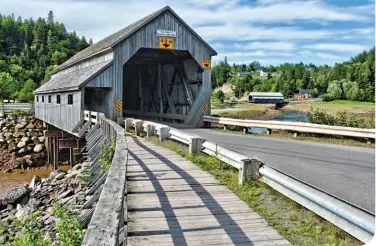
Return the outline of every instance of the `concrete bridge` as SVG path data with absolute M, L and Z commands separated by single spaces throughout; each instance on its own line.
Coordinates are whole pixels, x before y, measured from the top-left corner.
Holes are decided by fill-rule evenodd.
M 333 197 L 330 190 L 322 193 L 323 188 L 333 189 L 332 184 L 316 187 L 309 183 L 320 178 L 307 178 L 307 171 L 293 172 L 294 178 L 288 177 L 292 169 L 282 165 L 272 167 L 266 162 L 250 156 L 269 148 L 270 143 L 253 139 L 260 151 L 255 153 L 253 144 L 248 146 L 250 141 L 233 136 L 223 139 L 223 135 L 204 129 L 196 129 L 204 125 L 204 118 L 210 116 L 211 73 L 210 68 L 211 56 L 218 54 L 168 6 L 149 15 L 83 50 L 55 69 L 50 80 L 35 91 L 35 116 L 44 123 L 49 163 L 57 164 L 62 160 L 68 160 L 73 167 L 78 156 L 87 156 L 92 163 L 88 174 L 91 179 L 89 192 L 94 195 L 88 203 L 96 204 L 84 221 L 90 221 L 83 245 L 208 245 L 212 244 L 233 245 L 290 245 L 257 214 L 216 179 L 173 152 L 127 133 L 130 127 L 135 129 L 136 135 L 143 130 L 148 135 L 158 135 L 161 141 L 169 138 L 187 145 L 192 153 L 200 151 L 218 158 L 239 170 L 239 184 L 248 176 L 254 179 L 262 177 L 264 181 L 284 195 L 295 194 L 292 198 L 362 240 L 368 240 L 375 227 L 369 222 L 374 216 L 372 209 L 373 199 L 363 203 L 359 197 L 346 197 L 336 189 Z M 116 148 L 110 169 L 105 173 L 99 172 L 100 143 L 111 144 L 111 139 L 115 140 Z M 298 167 L 310 172 L 317 161 L 300 156 L 294 157 L 290 149 L 286 155 L 283 144 L 277 147 L 284 161 L 296 163 L 303 158 L 305 164 Z M 348 172 L 370 169 L 372 153 L 366 153 L 359 161 L 366 164 L 354 165 L 343 164 Z M 360 194 L 365 190 L 374 193 L 374 186 L 358 186 L 364 181 L 360 179 L 348 180 L 355 193 Z M 341 176 L 342 161 L 338 161 L 338 172 Z M 321 155 L 323 163 L 334 162 Z M 293 187 L 300 187 L 304 192 L 299 193 Z M 330 158 L 336 159 L 337 148 Z M 360 156 L 358 151 L 348 150 L 355 155 Z M 325 202 L 312 203 L 310 199 L 323 202 L 323 197 Z M 322 150 L 312 148 L 308 152 Z M 176 125 L 180 130 L 170 127 Z M 344 204 L 345 199 L 352 201 Z M 314 197 L 305 197 L 311 193 Z

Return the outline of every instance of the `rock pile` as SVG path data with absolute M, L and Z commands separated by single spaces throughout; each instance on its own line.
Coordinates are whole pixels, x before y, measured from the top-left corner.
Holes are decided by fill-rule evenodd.
M 25 116 L 19 117 L 12 115 L 8 115 L 7 118 L 0 120 L 0 168 L 4 170 L 10 170 L 14 168 L 20 168 L 35 167 L 44 165 L 45 150 L 44 142 L 45 138 L 44 138 L 42 129 L 38 128 L 35 123 L 35 118 L 31 116 Z
M 0 219 L 7 224 L 8 229 L 2 238 L 5 242 L 16 235 L 17 231 L 16 226 L 14 222 L 15 218 L 22 221 L 25 216 L 35 211 L 42 210 L 43 212 L 42 218 L 44 222 L 44 229 L 45 237 L 56 239 L 55 234 L 54 223 L 57 219 L 53 214 L 53 207 L 54 197 L 62 203 L 66 207 L 74 211 L 79 212 L 81 216 L 85 216 L 89 211 L 89 209 L 79 209 L 93 196 L 85 194 L 88 187 L 80 182 L 78 178 L 86 168 L 90 166 L 89 162 L 84 162 L 75 166 L 67 172 L 59 170 L 52 172 L 49 177 L 45 179 L 34 176 L 30 185 L 13 189 L 7 192 L 6 196 L 0 199 Z

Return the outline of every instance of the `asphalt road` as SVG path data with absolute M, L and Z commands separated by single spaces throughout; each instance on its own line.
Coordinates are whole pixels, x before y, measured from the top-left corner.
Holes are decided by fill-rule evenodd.
M 4 104 L 4 109 L 7 110 L 18 110 L 16 109 L 23 110 L 29 110 L 31 108 L 31 104 L 25 103 L 11 103 L 9 104 Z
M 256 156 L 270 166 L 333 195 L 369 211 L 375 213 L 375 150 L 366 148 L 350 147 L 328 144 L 323 144 L 311 142 L 295 140 L 289 140 L 266 137 L 254 136 L 229 133 L 206 129 L 183 128 L 180 129 L 188 133 L 199 135 L 204 138 L 235 151 L 251 156 Z

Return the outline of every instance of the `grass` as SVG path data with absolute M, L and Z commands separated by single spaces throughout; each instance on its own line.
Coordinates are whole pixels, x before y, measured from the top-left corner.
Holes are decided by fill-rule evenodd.
M 238 119 L 244 119 L 261 120 L 265 120 L 274 118 L 281 114 L 281 111 L 269 109 L 260 109 L 258 110 L 248 110 L 230 111 L 220 112 L 216 114 L 221 117 L 222 117 Z
M 368 144 L 364 139 L 345 137 L 325 135 L 320 134 L 298 133 L 297 137 L 294 137 L 294 133 L 286 131 L 281 131 L 277 132 L 273 132 L 270 136 L 264 133 L 248 133 L 248 135 L 255 136 L 259 136 L 273 138 L 291 139 L 298 140 L 309 141 L 321 143 L 334 144 L 348 146 L 356 147 L 375 148 L 375 143 Z M 221 131 L 235 133 L 244 135 L 242 130 L 234 129 L 227 127 L 227 131 L 222 128 L 212 128 Z
M 238 184 L 238 170 L 227 164 L 220 161 L 213 157 L 202 154 L 197 154 L 193 155 L 189 154 L 186 146 L 169 140 L 160 143 L 155 136 L 149 140 L 166 148 L 174 151 L 193 162 L 202 169 L 210 173 L 225 185 L 241 199 L 246 202 L 248 206 L 265 218 L 269 225 L 276 229 L 279 233 L 294 245 L 359 245 L 363 244 L 353 237 L 334 225 L 276 191 L 271 188 L 262 182 L 247 180 L 243 186 Z
M 319 108 L 324 109 L 329 112 L 333 114 L 335 114 L 340 111 L 348 111 L 355 114 L 364 114 L 373 113 L 375 109 L 375 104 L 371 102 L 361 102 L 345 100 L 335 100 L 337 101 L 326 102 L 322 101 L 318 101 L 307 103 L 302 103 L 285 106 L 284 109 L 292 109 L 305 112 L 311 109 L 311 107 L 314 108 Z

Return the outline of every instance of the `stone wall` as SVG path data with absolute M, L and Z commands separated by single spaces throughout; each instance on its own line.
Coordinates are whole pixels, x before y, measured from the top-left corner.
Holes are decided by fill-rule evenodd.
M 32 116 L 21 116 L 9 115 L 4 119 L 0 119 L 0 169 L 8 171 L 14 168 L 23 168 L 36 167 L 45 165 L 45 146 L 44 144 L 45 140 L 42 129 L 36 126 L 36 119 Z

